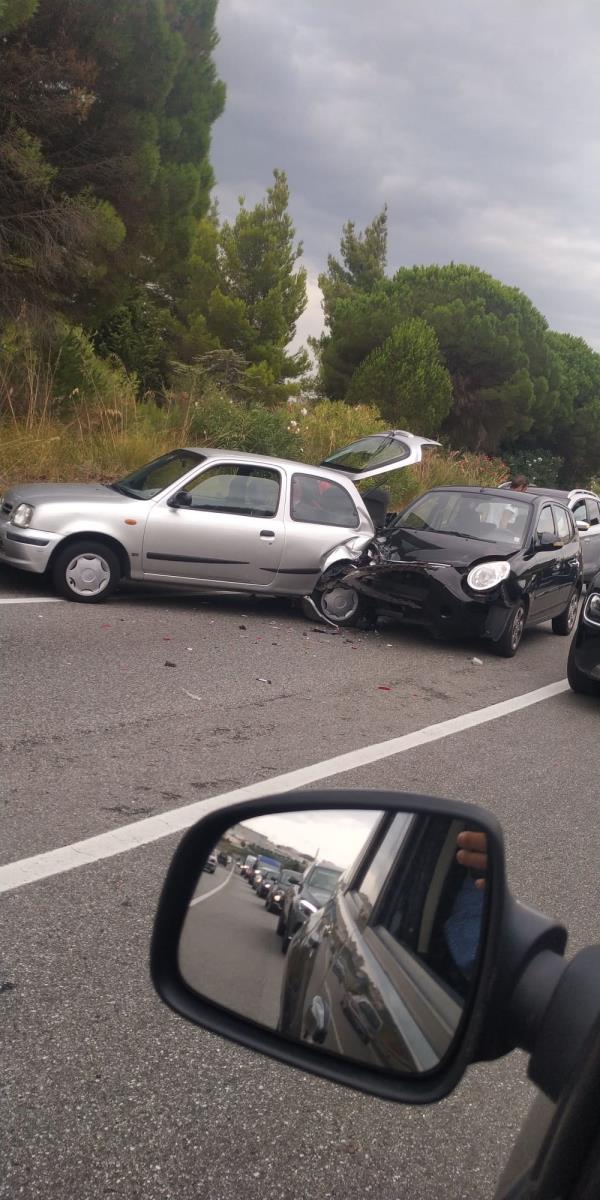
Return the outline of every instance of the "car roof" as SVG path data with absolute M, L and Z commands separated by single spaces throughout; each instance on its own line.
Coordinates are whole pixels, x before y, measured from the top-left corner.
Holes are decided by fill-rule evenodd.
M 563 500 L 566 502 L 578 498 L 588 498 L 598 499 L 598 495 L 589 489 L 577 488 L 568 490 L 566 489 L 560 489 L 544 488 L 535 486 L 527 489 L 536 495 L 543 495 Z
M 346 484 L 352 484 L 350 477 L 341 471 L 278 457 L 231 450 L 224 448 L 214 448 L 202 446 L 188 446 L 184 448 L 188 452 L 204 456 L 205 459 L 222 460 L 224 456 L 230 463 L 249 463 L 285 469 L 292 468 L 296 471 L 311 474 L 318 472 L 319 476 L 326 478 L 338 483 L 345 480 Z

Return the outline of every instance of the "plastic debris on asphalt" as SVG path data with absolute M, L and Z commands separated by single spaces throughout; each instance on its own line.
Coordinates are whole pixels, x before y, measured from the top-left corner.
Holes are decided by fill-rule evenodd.
M 270 685 L 272 681 L 269 679 L 261 677 L 257 677 L 257 681 L 260 682 Z
M 477 657 L 473 657 L 470 661 L 472 662 L 472 664 L 480 666 L 483 665 L 483 660 Z
M 166 660 L 164 664 L 166 668 L 167 667 L 175 668 L 177 665 L 176 663 L 168 660 Z

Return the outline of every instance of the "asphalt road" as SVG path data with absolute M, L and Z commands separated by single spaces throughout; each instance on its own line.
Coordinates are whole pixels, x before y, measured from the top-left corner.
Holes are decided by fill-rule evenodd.
M 277 918 L 266 910 L 265 904 L 243 878 L 229 867 L 218 866 L 214 874 L 203 874 L 185 922 L 179 947 L 179 962 L 181 973 L 188 984 L 202 995 L 272 1029 L 276 1028 L 279 1016 L 281 989 L 285 960 L 281 952 L 281 943 L 276 933 Z
M 2 1142 L 1 1197 L 167 1199 L 314 1196 L 321 1200 L 419 1200 L 488 1197 L 532 1098 L 522 1055 L 472 1068 L 451 1098 L 428 1109 L 392 1106 L 310 1078 L 188 1026 L 159 1003 L 148 981 L 147 952 L 160 883 L 179 836 L 165 836 L 158 841 L 3 894 L 0 963 Z M 527 634 L 515 661 L 495 659 L 479 644 L 446 646 L 400 629 L 336 636 L 313 629 L 284 602 L 132 592 L 98 607 L 41 602 L 51 594 L 43 580 L 0 574 L 0 600 L 34 598 L 34 603 L 0 605 L 2 864 L 48 850 L 208 797 L 508 699 L 564 678 L 568 643 L 542 627 Z M 333 786 L 401 788 L 477 801 L 495 813 L 505 828 L 511 887 L 519 897 L 568 923 L 571 951 L 599 937 L 598 702 L 565 693 L 509 715 L 335 777 Z

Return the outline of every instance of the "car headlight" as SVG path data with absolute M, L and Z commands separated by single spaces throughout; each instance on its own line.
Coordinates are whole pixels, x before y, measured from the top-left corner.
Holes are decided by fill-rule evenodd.
M 34 509 L 30 504 L 22 503 L 17 506 L 12 515 L 11 519 L 11 523 L 20 527 L 24 527 L 29 525 L 33 516 Z
M 317 911 L 317 907 L 310 902 L 306 900 L 302 899 L 300 902 L 300 908 L 305 914 L 309 915 Z
M 273 899 L 275 902 L 279 902 L 283 899 L 283 895 L 282 894 L 278 892 L 274 894 Z
M 487 591 L 497 586 L 503 581 L 507 579 L 510 573 L 510 564 L 506 561 L 493 561 L 479 564 L 471 569 L 467 577 L 467 583 L 470 588 L 475 591 Z
M 597 593 L 593 593 L 587 598 L 584 611 L 584 618 L 589 622 L 596 625 L 600 625 L 600 594 Z

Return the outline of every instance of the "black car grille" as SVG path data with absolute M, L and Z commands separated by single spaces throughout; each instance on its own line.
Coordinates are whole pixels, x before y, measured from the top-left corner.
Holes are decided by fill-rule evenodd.
M 424 572 L 413 570 L 409 568 L 394 567 L 393 569 L 385 573 L 385 589 L 393 596 L 419 606 L 425 604 L 430 592 L 430 579 Z

